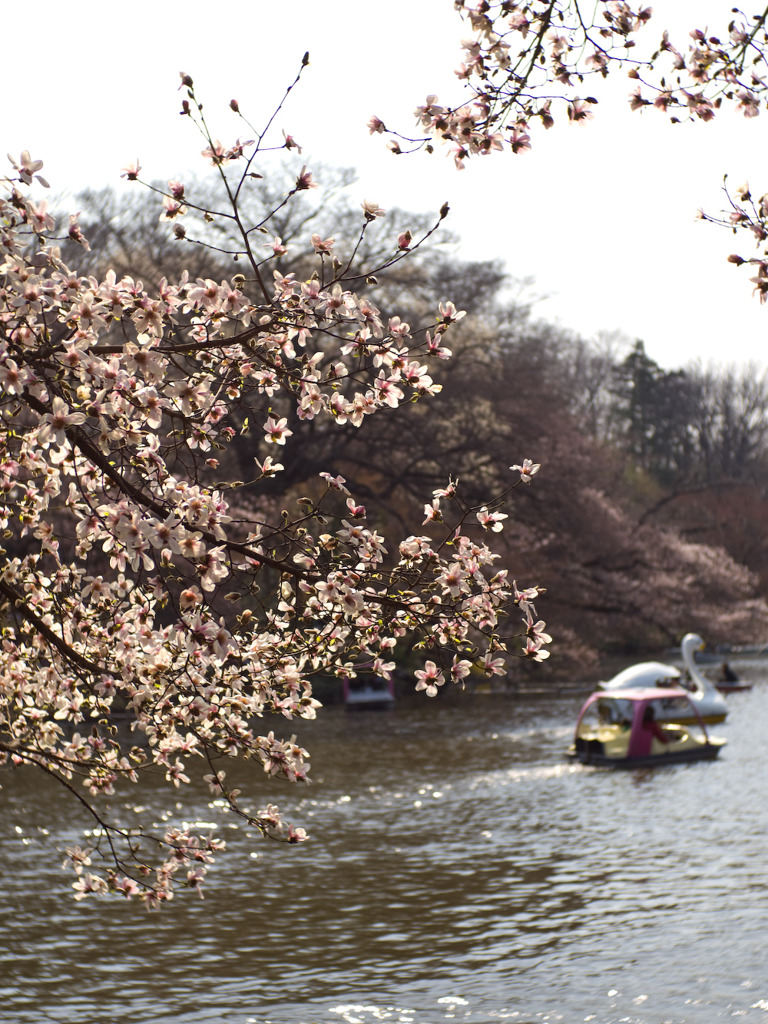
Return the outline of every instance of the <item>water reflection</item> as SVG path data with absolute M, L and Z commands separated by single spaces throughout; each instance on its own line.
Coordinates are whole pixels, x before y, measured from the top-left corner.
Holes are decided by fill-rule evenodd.
M 579 701 L 521 703 L 482 695 L 453 704 L 420 701 L 391 712 L 349 715 L 334 707 L 299 733 L 312 752 L 314 785 L 301 791 L 280 786 L 277 795 L 314 837 L 306 846 L 287 849 L 256 842 L 198 787 L 184 807 L 189 816 L 220 823 L 227 834 L 226 872 L 212 875 L 205 901 L 185 898 L 150 918 L 121 903 L 71 903 L 64 894 L 71 880 L 55 862 L 41 872 L 43 851 L 77 842 L 81 823 L 42 779 L 16 773 L 2 792 L 1 900 L 6 941 L 0 954 L 0 994 L 6 1019 L 22 1024 L 81 1021 L 85 1024 L 191 1024 L 217 1022 L 303 1024 L 514 1020 L 697 1024 L 736 1016 L 749 1022 L 765 1020 L 768 986 L 765 970 L 768 915 L 763 831 L 768 685 L 729 698 L 732 714 L 722 730 L 731 741 L 718 762 L 623 774 L 568 764 L 561 759 Z M 158 820 L 174 808 L 148 786 L 139 797 Z M 263 784 L 245 771 L 239 785 Z

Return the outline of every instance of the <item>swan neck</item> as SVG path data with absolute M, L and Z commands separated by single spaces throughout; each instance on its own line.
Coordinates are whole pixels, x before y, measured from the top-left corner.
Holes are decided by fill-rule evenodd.
M 694 649 L 692 645 L 684 643 L 682 650 L 683 660 L 690 677 L 695 683 L 698 689 L 705 693 L 711 692 L 715 689 L 708 679 L 702 675 L 695 662 L 694 657 Z

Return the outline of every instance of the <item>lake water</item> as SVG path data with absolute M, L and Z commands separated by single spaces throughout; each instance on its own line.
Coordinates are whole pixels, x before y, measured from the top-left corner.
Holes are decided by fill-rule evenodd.
M 768 665 L 735 666 L 759 680 L 753 691 L 729 696 L 730 716 L 720 730 L 730 741 L 717 762 L 624 773 L 572 765 L 563 759 L 580 698 L 521 700 L 482 694 L 400 702 L 393 712 L 348 713 L 333 706 L 298 731 L 312 754 L 314 784 L 301 790 L 277 783 L 266 790 L 313 838 L 300 848 L 264 843 L 236 827 L 200 786 L 185 794 L 187 820 L 220 821 L 230 847 L 210 876 L 204 902 L 190 893 L 152 915 L 121 901 L 74 902 L 69 895 L 72 879 L 50 852 L 78 841 L 84 823 L 74 805 L 34 773 L 5 772 L 0 793 L 0 1019 L 6 1024 L 372 1024 L 591 1022 L 595 1024 L 705 1024 L 727 1020 L 768 1023 L 768 795 Z M 173 797 L 146 787 L 125 797 L 146 804 L 158 820 L 173 809 Z M 264 792 L 260 771 L 240 781 Z

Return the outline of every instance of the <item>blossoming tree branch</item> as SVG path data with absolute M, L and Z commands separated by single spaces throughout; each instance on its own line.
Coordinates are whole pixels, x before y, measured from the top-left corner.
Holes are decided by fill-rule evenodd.
M 628 77 L 627 103 L 632 111 L 652 109 L 666 113 L 674 123 L 689 120 L 711 121 L 723 107 L 731 106 L 746 118 L 756 118 L 768 104 L 768 7 L 752 15 L 724 2 L 721 24 L 692 26 L 686 41 L 673 40 L 667 30 L 656 31 L 654 9 L 616 0 L 601 0 L 588 6 L 576 0 L 452 0 L 468 29 L 456 74 L 464 89 L 460 100 L 441 102 L 434 94 L 415 110 L 420 135 L 410 136 L 391 129 L 376 115 L 369 122 L 369 130 L 389 136 L 389 148 L 397 154 L 447 145 L 457 167 L 462 170 L 471 157 L 507 150 L 519 155 L 531 149 L 536 132 L 559 123 L 585 124 L 597 114 L 601 82 L 614 72 Z M 721 215 L 700 214 L 706 220 L 748 233 L 762 250 L 755 256 L 731 255 L 730 262 L 755 269 L 755 292 L 763 303 L 768 295 L 768 194 L 757 198 L 746 184 L 725 191 L 729 208 Z
M 61 231 L 39 192 L 42 162 L 24 151 L 0 184 L 0 321 L 2 544 L 0 551 L 0 755 L 7 766 L 33 766 L 58 781 L 91 822 L 89 845 L 68 850 L 76 897 L 113 891 L 157 906 L 181 886 L 198 889 L 222 842 L 180 824 L 157 831 L 131 826 L 107 813 L 103 797 L 153 771 L 175 788 L 188 783 L 190 760 L 201 759 L 212 794 L 267 837 L 299 843 L 306 835 L 270 802 L 261 808 L 229 785 L 225 765 L 233 759 L 250 761 L 269 777 L 305 783 L 309 754 L 268 722 L 315 717 L 319 704 L 312 692 L 313 676 L 391 675 L 399 643 L 424 651 L 416 687 L 433 696 L 448 680 L 460 684 L 470 672 L 503 673 L 508 655 L 543 660 L 549 638 L 533 612 L 537 587 L 517 588 L 483 538 L 503 527 L 502 494 L 480 506 L 467 506 L 453 480 L 427 497 L 423 535 L 389 541 L 375 529 L 341 476 L 321 472 L 317 489 L 281 508 L 261 492 L 281 472 L 280 453 L 288 438 L 315 418 L 357 425 L 404 402 L 429 400 L 440 390 L 430 368 L 450 356 L 445 337 L 462 314 L 446 299 L 431 323 L 416 327 L 381 312 L 369 297 L 374 274 L 408 257 L 443 220 L 446 208 L 423 238 L 395 229 L 388 258 L 362 275 L 331 237 L 310 239 L 316 267 L 308 281 L 282 275 L 271 266 L 285 247 L 264 222 L 245 223 L 240 208 L 268 150 L 298 148 L 290 135 L 270 144 L 272 122 L 257 132 L 232 100 L 244 136 L 224 145 L 212 136 L 189 76 L 182 75 L 182 111 L 204 136 L 204 156 L 221 185 L 221 208 L 200 205 L 179 180 L 157 189 L 160 215 L 179 244 L 205 245 L 233 262 L 230 280 L 163 280 L 154 290 L 129 277 L 83 275 L 63 260 L 61 244 L 89 249 L 75 215 Z M 238 480 L 229 453 L 233 437 L 253 439 L 251 477 Z M 353 254 L 382 209 L 364 200 Z M 510 486 L 529 482 L 539 466 L 526 459 L 511 467 Z M 277 209 L 317 184 L 305 168 Z M 238 245 L 223 250 L 215 229 L 223 223 Z M 516 604 L 523 621 L 516 627 L 504 623 L 505 609 Z M 127 180 L 141 184 L 138 162 L 125 170 Z M 130 726 L 128 742 L 115 724 L 120 715 Z
M 389 130 L 377 116 L 370 120 L 370 131 L 390 134 L 390 148 L 399 153 L 406 147 L 433 150 L 435 141 L 449 144 L 457 166 L 462 167 L 468 158 L 509 148 L 517 154 L 530 149 L 532 132 L 537 128 L 551 129 L 558 121 L 583 122 L 593 118 L 598 101 L 589 85 L 622 70 L 634 83 L 627 100 L 634 111 L 650 106 L 668 113 L 676 121 L 692 118 L 711 120 L 724 102 L 732 103 L 747 117 L 754 117 L 768 101 L 765 24 L 768 10 L 752 16 L 724 4 L 724 22 L 718 34 L 705 27 L 693 28 L 686 45 L 677 46 L 667 32 L 651 37 L 652 7 L 634 7 L 622 0 L 601 0 L 588 6 L 577 0 L 478 0 L 475 4 L 453 0 L 470 33 L 462 43 L 461 62 L 455 72 L 466 93 L 461 103 L 440 104 L 433 94 L 415 112 L 424 136 L 413 138 Z

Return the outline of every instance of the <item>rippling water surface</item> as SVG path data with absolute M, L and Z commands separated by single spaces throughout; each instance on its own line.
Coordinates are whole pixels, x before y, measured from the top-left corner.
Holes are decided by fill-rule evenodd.
M 273 784 L 266 794 L 309 828 L 312 842 L 291 848 L 257 841 L 211 803 L 203 787 L 183 794 L 189 819 L 220 822 L 229 848 L 210 877 L 205 900 L 181 897 L 157 915 L 118 901 L 74 903 L 68 895 L 71 879 L 51 852 L 77 841 L 84 826 L 75 807 L 41 778 L 17 772 L 0 775 L 0 911 L 4 940 L 0 948 L 0 1019 L 9 1024 L 214 1024 L 339 1024 L 542 1021 L 642 1024 L 700 1024 L 729 1019 L 768 1022 L 768 888 L 766 884 L 768 665 L 738 666 L 759 680 L 753 691 L 730 696 L 731 716 L 720 729 L 730 741 L 718 762 L 623 773 L 570 765 L 562 759 L 580 700 L 519 701 L 485 695 L 400 704 L 393 712 L 349 714 L 331 707 L 299 733 L 311 751 L 315 783 L 301 790 Z M 173 809 L 173 797 L 144 787 L 138 797 L 158 819 Z M 242 784 L 263 793 L 260 775 L 243 775 Z

